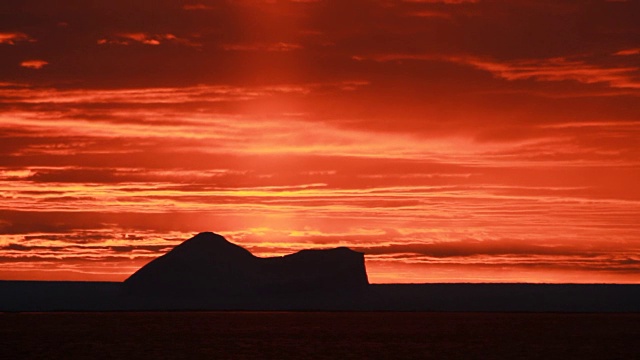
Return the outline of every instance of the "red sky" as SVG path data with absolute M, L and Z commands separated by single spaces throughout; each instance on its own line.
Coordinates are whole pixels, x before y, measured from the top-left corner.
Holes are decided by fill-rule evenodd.
M 44 1 L 25 0 L 0 2 L 0 279 L 122 280 L 140 266 L 200 231 L 216 231 L 260 256 L 282 255 L 306 248 L 345 246 L 364 252 L 371 282 L 640 282 L 640 1 L 474 0 L 122 0 Z

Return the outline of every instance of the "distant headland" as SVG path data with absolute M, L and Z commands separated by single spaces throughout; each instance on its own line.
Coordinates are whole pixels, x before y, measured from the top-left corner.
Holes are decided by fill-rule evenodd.
M 245 249 L 226 240 L 223 236 L 210 232 L 203 232 L 177 246 L 169 252 L 145 265 L 124 281 L 125 289 L 131 293 L 144 294 L 165 295 L 178 293 L 187 296 L 232 296 L 244 295 L 267 296 L 281 294 L 308 293 L 318 293 L 356 290 L 367 286 L 368 282 L 363 253 L 353 251 L 345 247 L 323 250 L 303 250 L 297 253 L 280 257 L 258 258 Z
M 180 310 L 220 310 L 391 311 L 528 311 L 597 312 L 640 312 L 640 285 L 568 284 L 369 284 L 366 271 L 364 254 L 345 247 L 321 250 L 305 250 L 280 257 L 262 258 L 212 232 L 203 232 L 185 241 L 141 268 L 123 282 L 8 281 L 0 281 L 0 311 L 157 311 Z

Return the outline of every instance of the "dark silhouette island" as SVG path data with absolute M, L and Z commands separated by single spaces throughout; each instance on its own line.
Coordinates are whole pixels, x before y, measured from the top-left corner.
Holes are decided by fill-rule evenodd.
M 640 285 L 586 284 L 369 284 L 365 267 L 364 254 L 344 247 L 324 250 L 305 250 L 281 257 L 261 258 L 213 233 L 206 232 L 198 234 L 142 267 L 123 282 L 10 281 L 0 281 L 0 311 L 138 311 L 199 310 L 312 310 L 369 311 L 485 311 L 640 312 Z
M 303 250 L 297 253 L 280 257 L 260 258 L 255 256 L 247 250 L 228 241 L 220 235 L 205 231 L 182 243 L 164 255 L 152 261 L 137 271 L 124 281 L 124 287 L 130 293 L 159 295 L 178 294 L 190 296 L 237 296 L 246 295 L 265 296 L 288 294 L 339 292 L 358 290 L 366 287 L 368 282 L 363 253 L 353 251 L 345 247 L 325 250 Z

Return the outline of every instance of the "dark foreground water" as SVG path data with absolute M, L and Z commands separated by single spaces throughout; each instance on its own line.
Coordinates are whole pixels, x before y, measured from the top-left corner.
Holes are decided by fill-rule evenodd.
M 187 359 L 191 358 L 214 359 L 372 359 L 607 359 L 634 359 L 640 354 L 640 314 L 487 313 L 309 312 L 199 312 L 117 313 L 0 313 L 0 359 Z

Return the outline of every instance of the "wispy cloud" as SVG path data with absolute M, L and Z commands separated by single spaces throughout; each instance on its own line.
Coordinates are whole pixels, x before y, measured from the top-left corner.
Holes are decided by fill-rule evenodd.
M 634 48 L 630 49 L 627 49 L 621 50 L 613 54 L 616 55 L 621 56 L 625 56 L 640 55 L 640 48 Z
M 195 47 L 202 46 L 198 43 L 187 38 L 181 38 L 171 33 L 161 34 L 152 34 L 137 32 L 139 33 L 120 33 L 110 37 L 99 39 L 96 44 L 103 45 L 129 45 L 137 43 L 148 45 L 157 46 L 166 43 L 172 43 Z
M 38 70 L 49 64 L 47 61 L 41 60 L 25 60 L 20 63 L 20 66 L 25 68 L 34 69 Z
M 408 3 L 417 3 L 432 4 L 436 4 L 440 3 L 445 4 L 456 4 L 473 3 L 477 3 L 481 1 L 479 0 L 402 0 L 403 2 Z
M 557 58 L 538 60 L 529 60 L 510 62 L 500 62 L 469 58 L 451 58 L 452 61 L 467 63 L 480 69 L 488 71 L 499 77 L 509 80 L 516 80 L 533 79 L 543 81 L 560 81 L 571 80 L 587 84 L 603 83 L 615 88 L 621 88 L 640 89 L 640 83 L 638 79 L 639 67 L 607 67 L 590 64 L 580 61 L 574 61 L 563 58 Z
M 640 67 L 632 66 L 622 66 L 616 67 L 591 64 L 585 61 L 571 60 L 564 58 L 533 59 L 527 60 L 505 61 L 469 56 L 445 56 L 433 54 L 383 54 L 370 56 L 353 56 L 353 59 L 358 61 L 369 60 L 388 62 L 408 60 L 422 61 L 447 62 L 471 66 L 491 73 L 497 77 L 510 81 L 531 79 L 541 81 L 575 81 L 586 84 L 606 84 L 613 88 L 630 89 L 640 89 L 640 82 L 639 77 Z
M 36 40 L 28 35 L 24 33 L 18 32 L 0 32 L 0 44 L 14 45 L 20 42 L 35 42 Z
M 0 87 L 0 102 L 5 101 L 27 103 L 74 104 L 99 103 L 151 104 L 173 104 L 193 102 L 242 101 L 277 94 L 295 93 L 304 94 L 312 90 L 312 86 L 296 85 L 285 85 L 248 87 L 238 86 L 215 86 L 200 85 L 185 87 L 148 88 L 132 88 L 105 90 L 97 89 L 93 90 L 78 89 L 62 90 L 64 89 L 24 87 L 16 88 L 14 86 Z M 37 60 L 35 64 L 41 64 Z
M 411 11 L 406 14 L 410 16 L 422 18 L 436 18 L 449 19 L 453 16 L 451 14 L 443 11 L 429 10 L 418 10 L 414 11 Z
M 210 5 L 199 3 L 194 3 L 192 4 L 184 4 L 182 8 L 185 10 L 194 11 L 208 11 L 213 10 L 216 8 Z
M 242 43 L 234 44 L 226 44 L 222 45 L 223 50 L 236 51 L 258 51 L 281 52 L 285 52 L 297 50 L 304 48 L 301 45 L 293 43 L 281 42 L 277 42 L 275 43 L 258 43 L 246 44 Z

